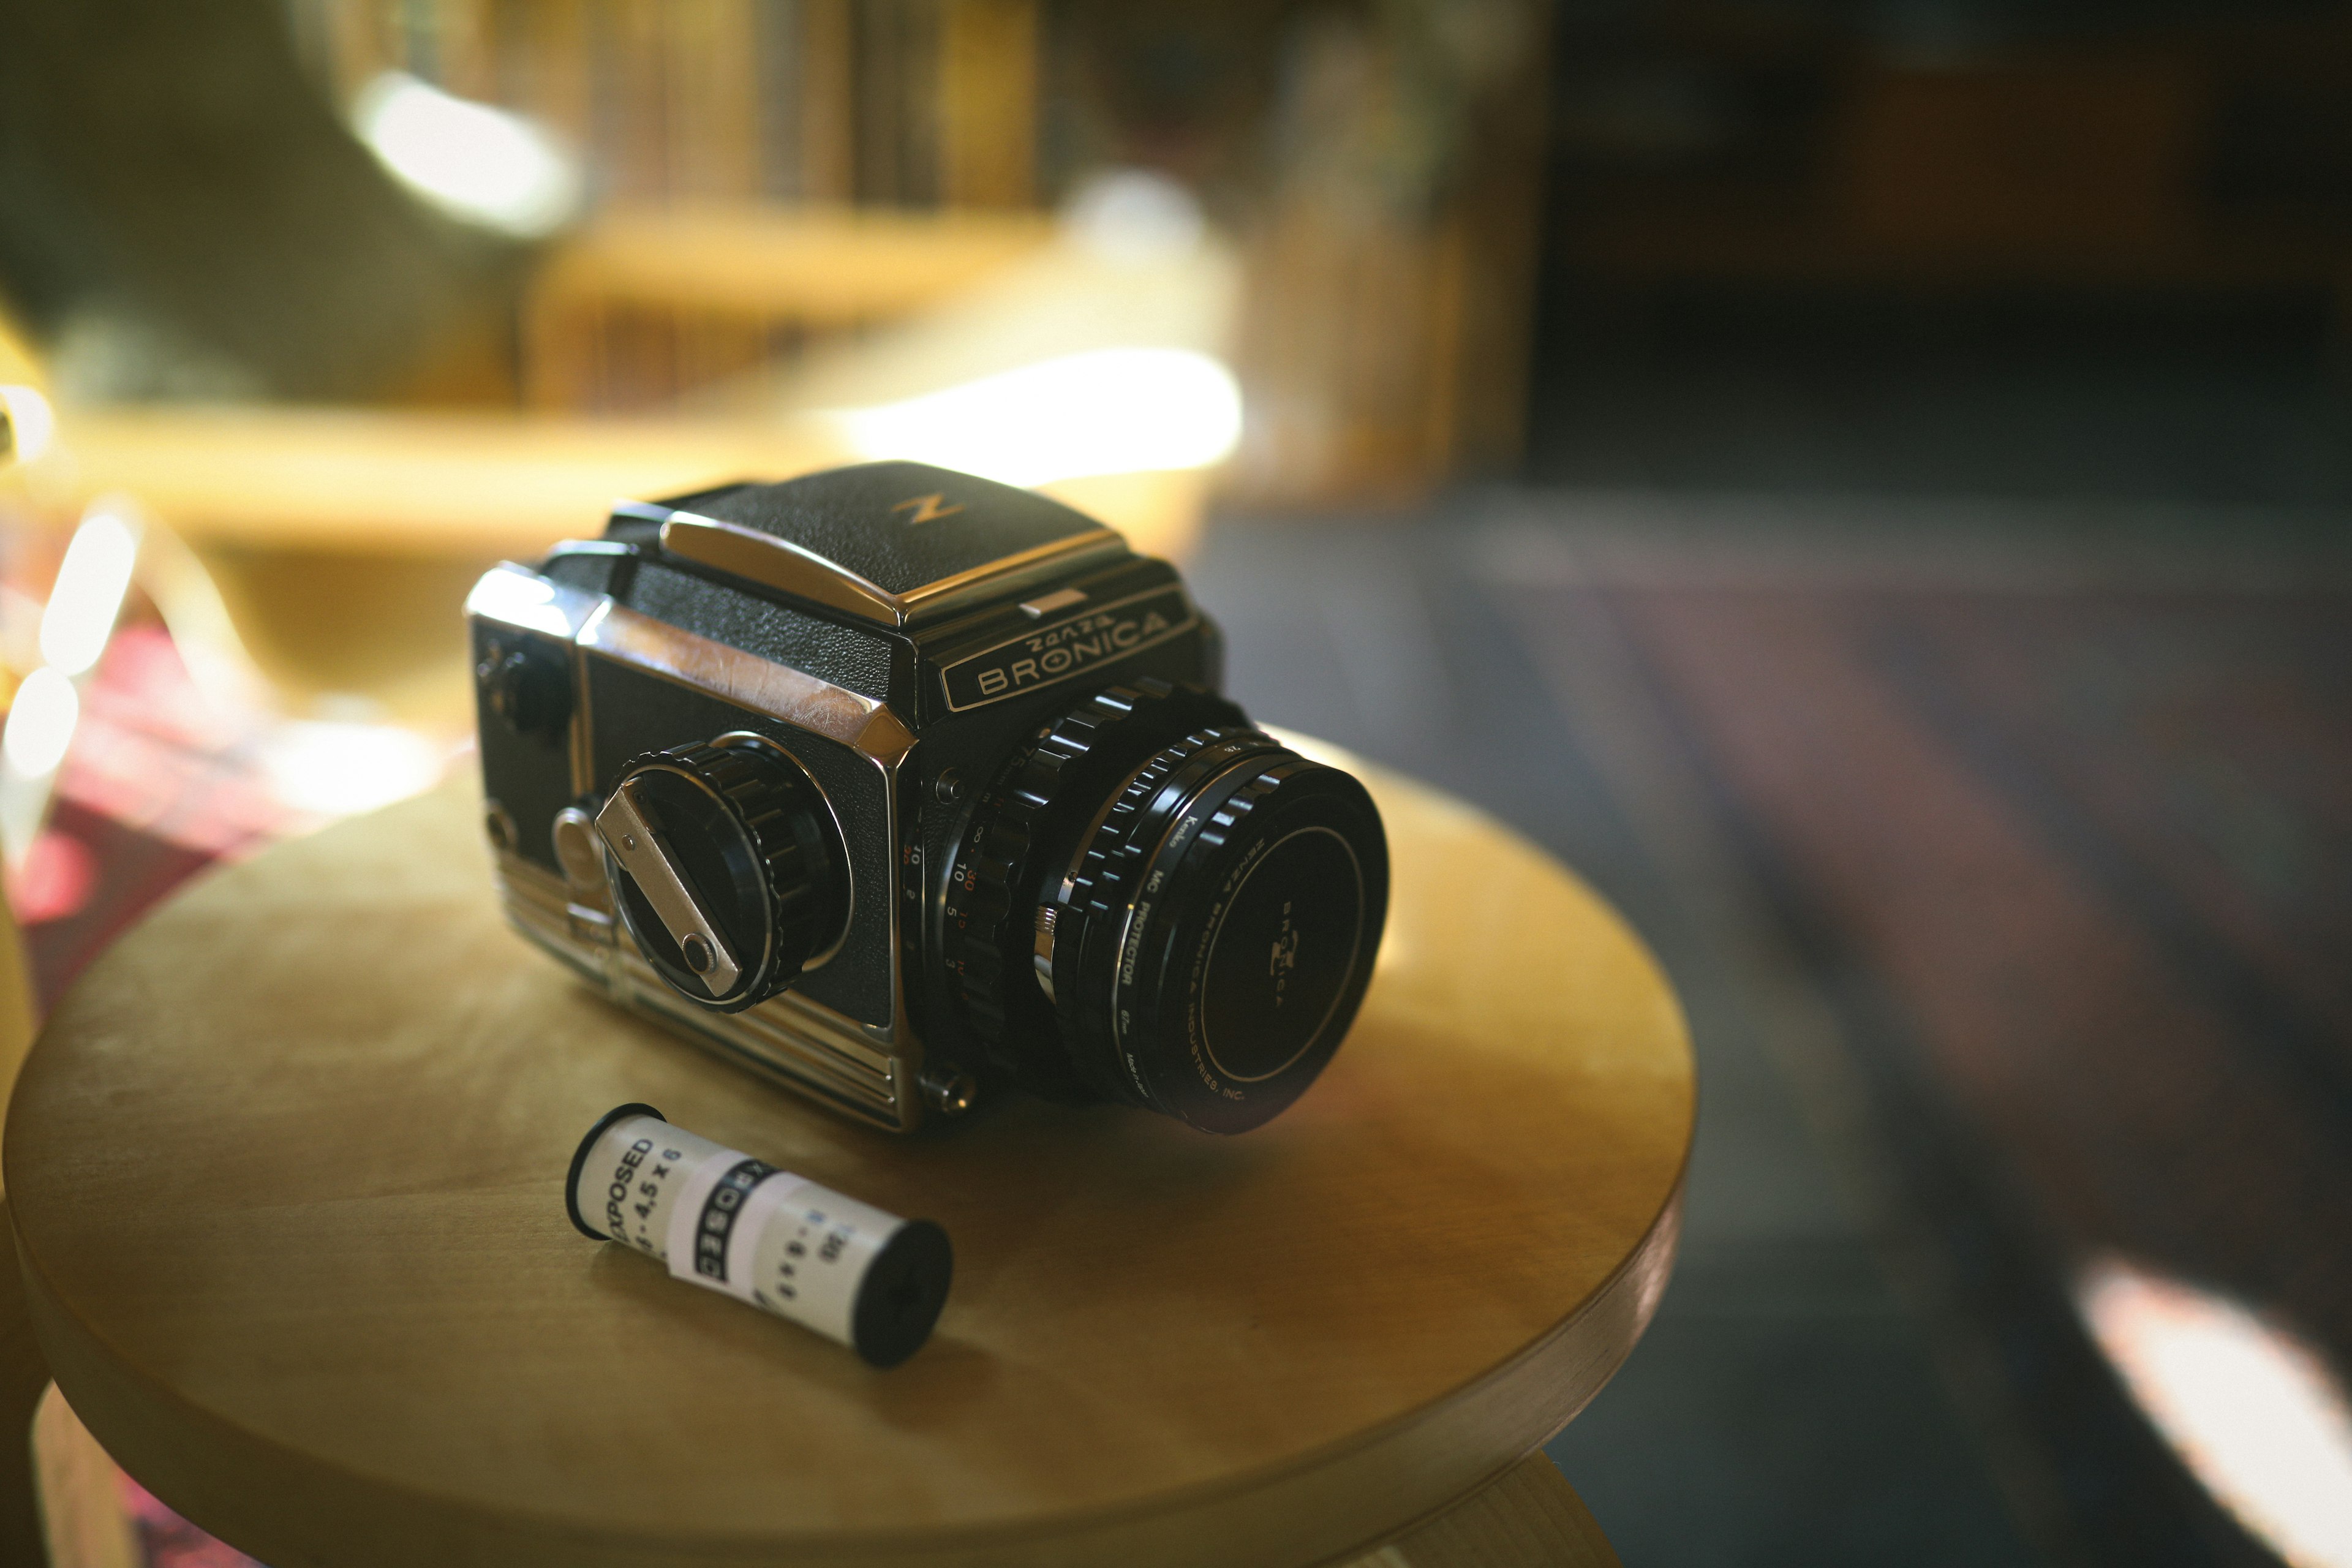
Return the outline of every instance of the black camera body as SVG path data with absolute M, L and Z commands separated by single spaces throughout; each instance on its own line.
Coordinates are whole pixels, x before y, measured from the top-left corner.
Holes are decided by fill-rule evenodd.
M 1386 909 L 1388 865 L 1377 809 L 1356 779 L 1291 752 L 1217 694 L 1219 639 L 1169 563 L 1133 553 L 1113 531 L 1042 496 L 931 467 L 894 461 L 616 507 L 601 539 L 561 545 L 535 568 L 501 563 L 468 597 L 488 837 L 511 923 L 622 1001 L 759 1072 L 866 1121 L 901 1131 L 1010 1084 L 1067 1101 L 1126 1100 L 1223 1132 L 1255 1127 L 1303 1092 L 1344 1036 L 1369 980 Z

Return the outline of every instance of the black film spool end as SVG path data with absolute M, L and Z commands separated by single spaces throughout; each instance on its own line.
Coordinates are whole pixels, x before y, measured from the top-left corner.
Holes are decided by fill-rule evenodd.
M 952 1276 L 952 1250 L 945 1230 L 929 1220 L 912 1220 L 895 1231 L 865 1273 L 852 1313 L 854 1346 L 860 1357 L 877 1368 L 892 1367 L 908 1359 L 926 1342 L 943 1306 Z
M 666 1121 L 667 1118 L 654 1107 L 638 1101 L 616 1106 L 599 1119 L 580 1142 L 570 1164 L 564 1189 L 564 1199 L 567 1215 L 577 1229 L 593 1240 L 603 1241 L 611 1239 L 607 1235 L 591 1227 L 577 1205 L 577 1188 L 582 1171 L 590 1152 L 604 1131 L 616 1121 L 631 1116 L 648 1116 Z

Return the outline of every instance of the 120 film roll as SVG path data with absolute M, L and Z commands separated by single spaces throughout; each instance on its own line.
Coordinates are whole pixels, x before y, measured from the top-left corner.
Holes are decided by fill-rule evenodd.
M 565 1195 L 572 1224 L 591 1238 L 618 1242 L 664 1263 L 675 1277 L 720 1291 L 850 1347 L 871 1364 L 884 1368 L 902 1362 L 924 1343 L 943 1305 L 953 1268 L 946 1232 L 929 1220 L 906 1220 L 670 1124 L 650 1105 L 615 1107 L 592 1128 L 573 1157 Z

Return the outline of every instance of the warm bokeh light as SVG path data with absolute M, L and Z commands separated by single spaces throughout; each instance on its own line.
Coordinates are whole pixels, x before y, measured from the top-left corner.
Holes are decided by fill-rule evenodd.
M 66 551 L 40 622 L 39 647 L 46 663 L 66 677 L 79 676 L 94 667 L 103 654 L 131 579 L 139 545 L 136 527 L 111 510 L 94 507 L 84 516 Z
M 912 458 L 1024 487 L 1094 475 L 1206 468 L 1233 453 L 1243 427 L 1241 391 L 1230 369 L 1210 355 L 1184 349 L 1108 348 L 1050 359 L 901 402 L 834 414 L 846 442 L 863 458 Z
M 520 116 L 449 95 L 404 72 L 380 74 L 360 92 L 352 110 L 354 129 L 381 162 L 405 185 L 450 215 L 523 239 L 543 237 L 567 223 L 581 204 L 582 182 L 573 163 L 540 127 Z
M 18 689 L 0 736 L 0 748 L 17 775 L 26 778 L 46 777 L 61 763 L 79 719 L 79 700 L 72 681 L 55 668 L 44 667 L 26 677 Z
M 37 459 L 47 450 L 54 436 L 55 421 L 52 408 L 41 393 L 29 385 L 0 384 L 0 412 L 5 412 L 7 426 L 6 440 L 0 443 L 0 461 L 29 462 Z
M 398 726 L 339 721 L 297 721 L 280 726 L 263 742 L 262 759 L 273 794 L 288 807 L 321 817 L 360 814 L 424 792 L 440 779 L 446 759 L 427 738 Z
M 2352 1568 L 2352 1417 L 2343 1390 L 2319 1356 L 2299 1340 L 2227 1298 L 2109 1258 L 2086 1270 L 2078 1285 L 2079 1304 L 2097 1340 L 2145 1412 L 2213 1496 L 2295 1568 Z
M 1192 253 L 1201 246 L 1207 234 L 1206 219 L 1197 200 L 1182 184 L 1162 174 L 1141 169 L 1112 170 L 1087 181 L 1065 204 L 1059 217 L 1065 233 L 1093 252 L 1108 259 L 1143 263 Z

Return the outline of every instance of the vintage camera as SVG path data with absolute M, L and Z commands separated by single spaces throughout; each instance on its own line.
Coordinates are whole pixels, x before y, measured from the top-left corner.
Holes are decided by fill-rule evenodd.
M 1173 570 L 1082 514 L 1039 495 L 923 465 L 894 461 L 616 507 L 601 539 L 561 545 L 536 568 L 500 564 L 469 595 L 487 820 L 507 912 L 520 931 L 635 1007 L 743 1064 L 864 1120 L 901 1131 L 1008 1083 L 1066 1101 L 1123 1100 L 1228 1133 L 1260 1125 L 1303 1092 L 1341 1042 L 1368 984 L 1385 918 L 1389 866 L 1379 813 L 1356 778 L 1293 752 L 1217 694 L 1218 638 Z

